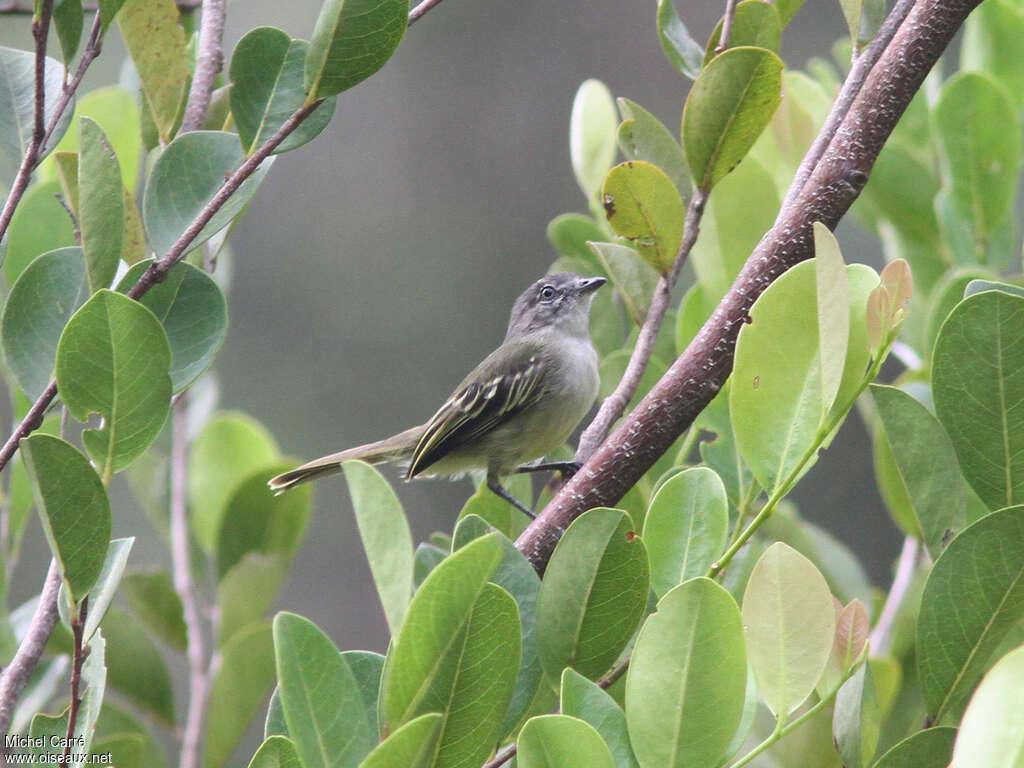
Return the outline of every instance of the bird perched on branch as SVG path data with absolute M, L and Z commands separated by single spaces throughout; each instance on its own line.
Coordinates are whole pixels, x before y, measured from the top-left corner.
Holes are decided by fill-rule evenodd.
M 514 497 L 501 485 L 501 477 L 518 472 L 560 470 L 568 474 L 579 468 L 573 461 L 528 465 L 562 445 L 592 406 L 599 387 L 598 359 L 589 336 L 589 312 L 594 292 L 606 282 L 606 278 L 559 273 L 539 279 L 520 295 L 513 306 L 504 342 L 467 375 L 447 400 L 425 424 L 413 427 L 386 439 L 322 457 L 270 479 L 269 488 L 280 493 L 309 480 L 340 471 L 343 461 L 357 459 L 371 463 L 408 462 L 405 479 L 421 476 L 458 476 L 471 471 L 485 471 L 487 488 L 533 518 L 533 512 Z

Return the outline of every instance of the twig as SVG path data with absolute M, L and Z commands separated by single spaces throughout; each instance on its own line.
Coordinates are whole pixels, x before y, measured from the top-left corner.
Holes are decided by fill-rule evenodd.
M 100 19 L 97 13 L 85 48 L 75 73 L 71 80 L 65 84 L 50 120 L 41 134 L 42 138 L 37 142 L 35 132 L 23 158 L 9 195 L 0 214 L 0 239 L 6 232 L 15 210 L 26 190 L 33 171 L 40 161 L 42 152 L 51 138 L 62 116 L 89 66 L 101 51 L 102 45 L 100 34 Z M 37 61 L 36 72 L 36 108 L 37 130 L 44 117 L 45 107 L 44 79 L 45 73 L 45 54 L 44 52 L 42 70 Z
M 72 619 L 73 649 L 73 659 L 70 686 L 70 702 L 68 714 L 68 724 L 66 734 L 66 742 L 63 757 L 63 764 L 70 764 L 70 754 L 81 701 L 81 674 L 82 666 L 88 653 L 87 648 L 83 646 L 83 633 L 88 610 L 88 595 L 81 602 L 76 616 Z
M 726 0 L 726 5 L 719 42 L 716 46 L 715 51 L 716 56 L 722 53 L 729 47 L 730 43 L 732 30 L 736 9 L 736 0 Z
M 893 623 L 913 579 L 917 564 L 920 548 L 919 540 L 912 536 L 907 536 L 904 541 L 891 587 L 881 613 L 869 639 L 871 651 L 875 655 L 889 655 L 892 640 L 891 633 Z
M 497 753 L 494 758 L 483 765 L 482 768 L 498 768 L 503 765 L 515 756 L 517 752 L 517 743 L 511 743 Z
M 209 687 L 206 666 L 200 614 L 196 601 L 189 559 L 189 541 L 186 494 L 187 430 L 186 399 L 182 398 L 176 405 L 173 412 L 171 459 L 171 511 L 170 522 L 172 562 L 175 588 L 182 602 L 188 642 L 187 647 L 190 693 L 180 761 L 181 768 L 196 768 L 199 764 L 199 746 Z
M 199 35 L 199 49 L 192 81 L 179 134 L 197 130 L 201 127 L 209 108 L 216 76 L 221 71 L 223 64 L 223 53 L 222 46 L 226 12 L 226 0 L 206 0 L 202 4 L 202 16 Z
M 777 226 L 784 212 L 791 208 L 818 164 L 861 90 L 869 74 L 886 49 L 917 0 L 899 0 L 885 20 L 869 46 L 854 61 L 825 123 L 801 162 L 788 190 L 776 221 Z
M 71 221 L 73 228 L 73 234 L 76 245 L 80 248 L 82 245 L 80 225 L 77 218 L 69 203 L 62 194 L 55 194 L 54 196 L 67 213 Z
M 585 463 L 607 436 L 613 424 L 618 420 L 633 397 L 649 362 L 663 320 L 670 303 L 674 286 L 699 233 L 699 227 L 707 199 L 707 192 L 697 189 L 692 197 L 685 216 L 684 236 L 670 271 L 660 276 L 647 314 L 633 349 L 627 368 L 612 394 L 605 398 L 594 418 L 581 435 L 574 461 Z
M 628 656 L 618 664 L 604 676 L 595 682 L 601 688 L 606 690 L 616 683 L 628 669 L 631 657 L 632 656 Z
M 16 704 L 40 658 L 50 635 L 58 619 L 57 600 L 61 583 L 61 577 L 57 562 L 53 560 L 46 575 L 38 604 L 27 631 L 13 659 L 0 676 L 0 735 L 7 733 Z M 4 752 L 6 741 L 0 738 L 0 753 Z
M 417 21 L 424 15 L 439 4 L 443 0 L 424 0 L 411 10 L 408 17 L 408 26 L 412 26 Z
M 772 229 L 761 240 L 734 283 L 699 333 L 657 384 L 558 493 L 515 543 L 539 572 L 543 570 L 563 530 L 583 512 L 594 507 L 614 505 L 693 422 L 721 388 L 731 372 L 736 338 L 754 301 L 782 272 L 813 255 L 813 222 L 820 221 L 833 229 L 859 194 L 882 147 L 931 68 L 979 0 L 917 0 L 872 69 L 798 195 L 784 205 Z M 902 0 L 893 13 L 903 12 Z

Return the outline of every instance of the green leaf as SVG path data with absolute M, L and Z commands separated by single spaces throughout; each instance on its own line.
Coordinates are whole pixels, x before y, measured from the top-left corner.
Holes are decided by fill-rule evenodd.
M 20 446 L 33 486 L 33 490 L 43 529 L 53 555 L 60 565 L 63 579 L 72 599 L 78 602 L 89 593 L 101 572 L 107 553 L 111 529 L 110 509 L 105 488 L 86 458 L 70 444 L 56 437 L 42 434 L 35 434 L 21 440 Z
M 98 124 L 117 156 L 124 185 L 129 190 L 135 190 L 138 179 L 142 145 L 139 118 L 139 107 L 132 92 L 119 86 L 109 86 L 89 92 L 79 99 L 73 112 L 76 123 L 83 117 L 89 117 Z M 55 148 L 58 152 L 78 152 L 80 148 L 78 130 L 65 133 Z M 39 172 L 42 178 L 51 178 L 55 175 L 54 158 L 50 157 L 41 164 Z
M 604 274 L 603 269 L 597 261 L 588 243 L 590 241 L 601 241 L 609 236 L 592 217 L 570 213 L 558 216 L 550 221 L 547 228 L 547 236 L 550 243 L 562 256 L 577 259 L 586 264 L 588 269 L 599 275 Z
M 13 284 L 24 270 L 41 254 L 75 245 L 74 231 L 70 217 L 55 196 L 63 192 L 58 181 L 51 181 L 30 187 L 16 209 L 11 221 L 7 236 L 7 252 L 3 267 L 8 284 Z
M 728 529 L 728 503 L 725 489 L 719 476 L 710 468 L 696 467 L 676 475 L 663 484 L 652 500 L 645 519 L 643 537 L 646 543 L 650 561 L 652 589 L 661 598 L 677 584 L 705 573 L 714 561 L 726 548 Z
M 613 168 L 605 178 L 602 190 L 602 201 L 608 221 L 616 233 L 630 240 L 644 260 L 657 270 L 664 274 L 671 270 L 683 236 L 684 206 L 672 180 L 656 166 L 642 161 L 628 161 Z
M 168 572 L 158 570 L 129 573 L 123 578 L 123 593 L 137 618 L 156 636 L 171 647 L 183 652 L 187 645 L 187 630 L 182 603 Z
M 270 556 L 255 552 L 249 552 L 225 574 L 218 585 L 217 604 L 220 612 L 217 637 L 218 645 L 222 647 L 240 630 L 265 615 L 284 580 L 287 573 L 287 562 L 282 556 Z
M 291 115 L 304 105 L 306 97 L 304 86 L 305 59 L 310 45 L 306 41 L 292 40 L 287 33 L 272 27 L 259 27 L 249 31 L 239 42 L 232 55 L 230 67 L 231 89 L 230 93 L 231 109 L 243 146 L 249 154 L 272 136 Z M 336 99 L 328 99 L 273 151 L 280 153 L 299 147 L 315 138 L 329 123 L 334 112 Z
M 58 343 L 56 362 L 56 377 L 61 397 L 72 416 L 83 422 L 94 412 L 104 416 L 103 428 L 85 430 L 82 435 L 83 444 L 101 468 L 104 477 L 123 469 L 146 450 L 162 428 L 170 407 L 171 382 L 168 372 L 172 359 L 166 335 L 153 313 L 138 303 L 112 291 L 101 289 L 77 311 L 68 323 Z
M 730 504 L 737 509 L 747 501 L 755 481 L 739 453 L 729 414 L 729 391 L 731 384 L 728 380 L 723 388 L 694 422 L 701 431 L 713 433 L 714 437 L 702 440 L 699 446 L 702 461 L 709 468 L 717 473 L 725 488 Z
M 23 271 L 10 291 L 0 322 L 0 339 L 8 369 L 15 381 L 29 399 L 36 400 L 47 387 L 53 376 L 57 347 L 60 335 L 71 316 L 84 304 L 90 293 L 84 256 L 80 248 L 64 248 L 44 254 L 34 261 Z
M 499 535 L 491 534 L 469 544 L 442 561 L 428 576 L 411 602 L 400 634 L 393 642 L 390 665 L 385 684 L 383 714 L 386 729 L 391 730 L 425 712 L 434 711 L 427 704 L 435 698 L 434 691 L 450 691 L 460 659 L 456 650 L 465 642 L 467 626 L 471 623 L 474 606 L 490 576 L 500 561 L 502 555 Z
M 371 733 L 375 735 L 380 732 L 378 712 L 378 705 L 381 689 L 381 684 L 386 658 L 382 655 L 373 651 L 343 651 L 341 655 L 347 664 L 354 678 L 363 701 L 366 718 Z
M 687 201 L 692 191 L 692 182 L 681 147 L 672 133 L 653 115 L 635 102 L 620 97 L 617 102 L 623 121 L 619 126 L 618 135 L 619 147 L 627 159 L 648 162 L 656 166 L 666 173 L 676 187 L 683 202 Z
M 174 725 L 174 708 L 172 684 L 161 652 L 136 621 L 116 608 L 111 608 L 100 626 L 107 642 L 108 683 L 126 696 L 147 713 L 154 715 L 167 725 Z
M 254 755 L 249 764 L 249 768 L 304 768 L 296 750 L 295 744 L 289 739 L 280 735 L 272 735 L 264 741 Z
M 270 478 L 295 465 L 293 461 L 281 461 L 251 473 L 237 485 L 226 505 L 217 535 L 216 556 L 218 579 L 222 579 L 248 552 L 259 552 L 270 555 L 278 554 L 289 558 L 298 550 L 309 520 L 312 494 L 309 487 L 297 489 L 285 495 L 275 496 L 268 491 L 266 484 Z
M 617 122 L 613 96 L 605 84 L 599 80 L 589 79 L 581 84 L 575 96 L 572 109 L 570 127 L 570 152 L 572 165 L 579 187 L 588 199 L 593 200 L 598 194 L 606 175 L 614 162 L 616 150 L 616 136 Z
M 72 735 L 76 742 L 72 744 L 72 751 L 80 756 L 70 763 L 77 768 L 88 763 L 84 756 L 88 753 L 95 725 L 100 714 L 105 692 L 107 678 L 106 655 L 106 644 L 101 632 L 96 632 L 88 644 L 88 653 L 82 665 L 80 673 L 80 686 L 79 690 L 81 698 Z
M 738 339 L 730 395 L 730 410 L 737 443 L 743 457 L 762 487 L 773 491 L 792 479 L 803 461 L 801 475 L 814 463 L 815 456 L 808 453 L 819 440 L 835 395 L 837 374 L 848 346 L 848 337 L 840 333 L 840 314 L 850 315 L 849 302 L 825 309 L 825 315 L 831 318 L 820 331 L 818 291 L 815 262 L 809 261 L 795 266 L 774 281 L 755 303 L 750 312 L 751 322 L 742 328 Z M 829 331 L 825 353 L 821 349 L 821 338 Z M 832 280 L 842 283 L 837 269 Z M 822 299 L 832 294 L 826 290 Z M 853 268 L 846 269 L 847 277 Z
M 481 484 L 473 495 L 469 497 L 459 513 L 460 521 L 471 515 L 478 517 L 510 539 L 514 539 L 525 530 L 528 520 L 521 512 L 487 488 L 485 484 Z M 514 488 L 507 488 L 513 495 L 528 506 L 532 506 L 532 484 L 526 483 L 529 493 L 521 494 Z
M 699 281 L 708 295 L 716 301 L 725 294 L 765 232 L 771 228 L 780 204 L 779 196 L 772 177 L 755 158 L 749 157 L 711 191 L 700 226 L 700 234 L 690 256 Z
M 305 60 L 305 88 L 309 101 L 333 96 L 358 84 L 379 70 L 393 54 L 407 29 L 409 6 L 408 0 L 325 0 L 320 11 Z
M 145 98 L 162 140 L 170 142 L 185 94 L 186 85 L 191 75 L 184 31 L 178 24 L 179 13 L 173 0 L 126 0 L 120 10 L 101 16 L 105 25 L 109 24 L 115 13 L 123 39 L 137 71 Z
M 846 268 L 837 241 L 828 228 L 819 222 L 813 222 L 814 235 L 817 317 L 819 358 L 818 360 L 822 410 L 819 423 L 824 424 L 838 393 L 843 376 L 851 329 L 849 308 L 851 304 L 850 289 Z M 867 360 L 866 356 L 859 371 L 858 382 L 862 377 Z
M 964 300 L 976 294 L 988 291 L 997 291 L 1015 296 L 1019 296 L 1024 297 L 1024 287 L 1007 283 L 982 278 L 971 280 L 964 289 L 963 296 Z
M 739 47 L 729 49 L 709 63 L 695 82 L 686 100 L 682 121 L 683 146 L 692 175 L 698 188 L 708 191 L 742 160 L 770 120 L 781 101 L 781 79 L 783 64 L 776 54 L 761 48 Z
M 736 5 L 729 43 L 729 47 L 751 46 L 766 49 L 778 53 L 780 46 L 782 22 L 779 12 L 775 5 L 761 0 L 746 0 Z M 723 21 L 719 20 L 706 46 L 703 61 L 705 67 L 714 57 L 716 48 L 720 41 Z
M 958 731 L 951 727 L 933 727 L 914 734 L 898 743 L 880 757 L 873 768 L 948 768 L 951 759 L 954 741 Z
M 881 712 L 874 681 L 869 664 L 864 663 L 842 686 L 836 695 L 832 724 L 833 736 L 844 765 L 848 768 L 866 768 L 870 765 L 878 744 L 881 722 Z
M 501 538 L 502 558 L 489 580 L 506 590 L 516 602 L 519 613 L 521 633 L 521 660 L 514 690 L 500 730 L 502 735 L 512 732 L 528 709 L 543 679 L 543 672 L 537 650 L 537 639 L 535 630 L 537 597 L 540 589 L 540 579 L 531 564 L 508 538 Z M 460 519 L 455 531 L 453 549 L 462 548 L 466 544 L 491 532 L 491 526 L 473 514 Z
M 174 393 L 182 391 L 210 366 L 226 336 L 228 323 L 227 304 L 221 289 L 211 277 L 201 270 L 185 262 L 179 262 L 170 269 L 165 280 L 153 286 L 138 301 L 151 310 L 161 322 L 167 335 L 172 355 L 170 374 Z M 151 264 L 151 260 L 145 260 L 134 265 L 117 284 L 117 291 L 127 294 Z
M 778 7 L 783 26 L 785 27 L 796 13 L 802 6 L 806 0 L 779 0 Z
M 91 591 L 87 614 L 81 641 L 86 644 L 98 628 L 110 605 L 120 585 L 129 554 L 135 541 L 134 537 L 113 539 L 109 544 L 106 557 L 101 570 Z
M 637 251 L 630 247 L 614 243 L 592 242 L 590 247 L 611 280 L 630 318 L 636 326 L 641 326 L 645 320 L 658 279 L 658 271 L 639 256 Z
M 327 635 L 309 620 L 283 611 L 274 618 L 273 637 L 280 697 L 289 733 L 305 768 L 325 768 L 329 766 L 355 766 L 372 750 L 376 734 L 371 733 L 364 712 L 364 703 L 355 679 L 347 663 Z
M 274 648 L 271 627 L 267 621 L 249 626 L 234 635 L 221 651 L 221 661 L 209 691 L 208 709 L 204 723 L 204 753 L 203 763 L 206 768 L 217 768 L 226 762 L 244 735 L 251 720 L 262 709 L 274 682 Z
M 987 5 L 978 7 L 977 12 L 970 15 L 964 26 L 964 34 L 960 54 L 960 67 L 965 70 L 981 70 L 995 76 L 1004 86 L 1018 110 L 1024 97 L 1024 62 L 1014 55 L 1012 41 L 1019 40 L 1024 33 L 1024 16 L 1019 5 L 1011 0 L 998 0 Z
M 955 453 L 949 437 L 942 426 L 928 410 L 908 394 L 896 388 L 872 384 L 870 389 L 885 431 L 892 454 L 925 542 L 933 556 L 937 556 L 948 537 L 959 530 L 965 522 L 966 496 Z
M 546 675 L 553 681 L 559 680 L 565 667 L 570 667 L 591 680 L 608 671 L 632 637 L 643 615 L 649 589 L 649 569 L 646 550 L 627 513 L 617 509 L 597 508 L 584 513 L 571 524 L 556 546 L 542 580 L 537 607 L 537 634 L 539 655 Z
M 799 706 L 814 688 L 824 669 L 832 647 L 835 629 L 835 614 L 832 595 L 822 575 L 809 560 L 785 544 L 775 542 L 764 554 L 753 569 L 743 597 L 743 622 L 748 652 L 761 698 L 776 717 L 785 717 Z
M 600 381 L 599 394 L 600 398 L 605 398 L 612 394 L 628 368 L 632 353 L 632 349 L 619 349 L 604 357 L 601 361 L 599 367 Z M 634 394 L 627 406 L 626 412 L 630 411 L 649 391 L 662 377 L 667 370 L 667 365 L 656 356 L 652 354 Z
M 101 30 L 104 34 L 114 20 L 121 8 L 124 4 L 125 0 L 98 0 L 99 11 L 101 18 Z
M 933 363 L 932 382 L 936 414 L 950 437 L 965 478 L 991 510 L 1024 502 L 1024 420 L 1019 415 L 1024 405 L 1024 297 L 1010 295 L 999 290 L 990 290 L 969 297 L 956 306 L 943 325 L 936 342 Z
M 179 136 L 167 146 L 154 165 L 148 180 L 142 202 L 142 214 L 151 247 L 159 255 L 165 254 L 211 201 L 229 176 L 243 163 L 245 159 L 235 134 L 218 131 L 194 131 Z M 238 188 L 189 244 L 190 249 L 198 246 L 231 223 L 245 208 L 257 191 L 271 164 L 269 158 Z
M 284 718 L 284 713 L 281 704 L 279 688 L 275 686 L 268 705 L 266 718 L 264 728 L 264 739 L 274 735 L 280 735 L 287 736 L 288 732 L 287 725 Z
M 657 25 L 660 43 L 668 59 L 679 72 L 691 80 L 697 79 L 701 72 L 704 50 L 692 37 L 681 20 L 672 0 L 658 0 L 657 17 Z
M 81 0 L 61 0 L 61 2 L 55 2 L 52 13 L 52 22 L 57 35 L 63 61 L 69 70 L 79 46 L 84 22 L 84 15 Z
M 616 768 L 640 768 L 630 744 L 626 718 L 621 708 L 609 694 L 595 683 L 580 675 L 570 668 L 566 668 L 562 673 L 560 693 L 560 709 L 563 714 L 578 718 L 590 724 L 600 735 L 611 752 Z
M 572 765 L 584 765 L 590 768 L 614 768 L 615 764 L 608 747 L 594 728 L 583 720 L 561 714 L 532 717 L 522 729 L 517 743 L 516 764 L 519 768 L 559 768 Z
M 147 727 L 119 708 L 108 699 L 103 706 L 96 724 L 92 753 L 107 751 L 106 745 L 115 739 L 123 741 L 127 738 L 133 741 L 133 753 L 137 758 L 137 768 L 166 768 L 167 762 L 160 746 Z M 112 759 L 111 763 L 119 768 L 133 768 L 133 764 L 118 762 Z M 117 757 L 116 752 L 112 757 Z
M 4 183 L 13 178 L 31 141 L 35 119 L 35 57 L 33 53 L 0 46 L 0 180 Z M 44 125 L 49 125 L 61 99 L 64 76 L 64 66 L 58 61 L 46 56 L 44 70 L 45 99 L 44 104 Z M 66 109 L 58 121 L 51 137 L 40 156 L 45 156 L 54 148 L 67 128 L 71 115 L 71 109 Z
M 392 637 L 397 637 L 411 598 L 413 577 L 413 547 L 410 529 L 400 502 L 390 485 L 378 471 L 364 462 L 353 461 L 344 463 L 343 468 L 363 545 Z
M 371 752 L 361 764 L 359 768 L 430 768 L 435 751 L 443 718 L 440 713 L 427 713 L 407 723 L 391 734 Z
M 948 271 L 945 276 L 934 288 L 930 298 L 924 347 L 930 357 L 941 326 L 963 298 L 966 287 L 976 280 L 980 282 L 996 276 L 986 270 L 975 268 L 960 268 Z
M 93 291 L 110 286 L 116 272 L 121 251 L 125 217 L 123 184 L 117 157 L 99 125 L 88 117 L 81 117 L 79 121 L 80 145 L 78 169 L 79 202 L 78 213 L 83 249 L 87 263 L 90 286 Z
M 414 571 L 413 575 L 414 589 L 418 589 L 428 575 L 449 553 L 435 546 L 422 541 L 417 547 L 414 553 Z
M 263 425 L 251 417 L 241 412 L 224 412 L 216 415 L 208 421 L 191 446 L 188 468 L 188 488 L 190 519 L 190 528 L 198 543 L 209 552 L 214 550 L 218 530 L 229 500 L 238 486 L 252 471 L 278 459 L 278 450 L 273 438 Z
M 964 714 L 954 748 L 951 768 L 966 768 L 983 765 L 987 768 L 1018 768 L 1024 761 L 1024 732 L 1020 727 L 1020 710 L 1024 688 L 1024 645 L 1003 656 L 982 681 Z
M 924 588 L 917 625 L 917 651 L 918 673 L 926 707 L 935 722 L 939 722 L 948 714 L 958 717 L 969 695 L 991 661 L 991 655 L 1008 631 L 1024 617 L 1024 506 L 1016 506 L 989 514 L 967 528 L 952 540 L 933 567 Z
M 953 204 L 972 224 L 976 240 L 983 241 L 991 235 L 997 223 L 1009 209 L 1015 196 L 1020 158 L 1019 125 L 1015 109 L 1006 91 L 994 78 L 979 72 L 963 72 L 948 80 L 943 87 L 933 113 L 938 136 L 949 168 Z
M 679 768 L 700 765 L 716 765 L 725 754 L 742 719 L 747 682 L 747 666 L 740 613 L 734 600 L 721 586 L 701 576 L 677 586 L 659 601 L 657 612 L 648 617 L 637 638 L 626 679 L 625 708 L 630 737 L 636 757 L 644 768 Z

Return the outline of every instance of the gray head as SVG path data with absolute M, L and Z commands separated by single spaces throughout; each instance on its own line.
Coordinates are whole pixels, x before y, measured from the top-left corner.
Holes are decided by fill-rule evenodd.
M 543 329 L 558 330 L 567 334 L 586 338 L 589 332 L 589 311 L 594 292 L 607 281 L 604 277 L 584 277 L 569 273 L 557 273 L 548 275 L 534 283 L 518 297 L 512 308 L 506 339 L 512 338 Z

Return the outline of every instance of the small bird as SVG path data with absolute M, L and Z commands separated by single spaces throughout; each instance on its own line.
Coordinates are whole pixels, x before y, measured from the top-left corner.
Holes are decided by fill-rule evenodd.
M 501 478 L 512 473 L 557 470 L 569 475 L 580 467 L 574 461 L 527 465 L 553 451 L 565 441 L 594 404 L 599 388 L 598 358 L 589 336 L 589 312 L 594 293 L 607 279 L 560 273 L 546 276 L 528 287 L 514 302 L 504 342 L 469 373 L 427 423 L 413 427 L 388 438 L 319 458 L 271 479 L 267 485 L 278 494 L 314 478 L 338 472 L 345 460 L 358 459 L 371 463 L 408 462 L 405 479 L 421 476 L 460 476 L 471 471 L 486 471 L 486 487 L 532 518 L 534 513 L 501 486 Z

